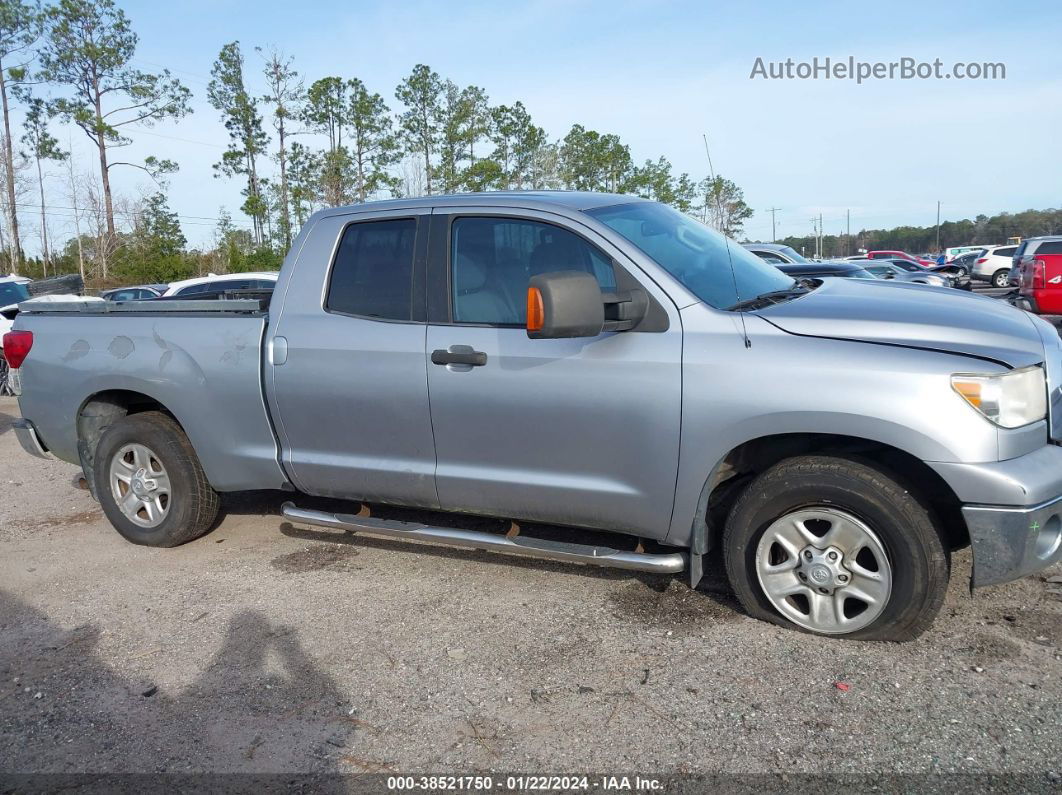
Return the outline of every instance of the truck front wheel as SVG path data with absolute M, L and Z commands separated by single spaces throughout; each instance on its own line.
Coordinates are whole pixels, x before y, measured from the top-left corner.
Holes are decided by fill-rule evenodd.
M 219 498 L 208 482 L 193 448 L 180 426 L 169 416 L 160 412 L 145 412 L 122 418 L 104 431 L 96 449 L 93 471 L 95 489 L 106 517 L 124 538 L 136 544 L 159 547 L 173 547 L 199 537 L 209 530 L 218 512 Z
M 807 456 L 785 460 L 759 475 L 738 498 L 728 517 L 724 535 L 724 551 L 728 576 L 741 604 L 754 617 L 819 634 L 865 640 L 904 641 L 916 638 L 931 624 L 943 601 L 949 576 L 949 555 L 927 510 L 909 491 L 878 469 L 850 459 L 828 456 Z

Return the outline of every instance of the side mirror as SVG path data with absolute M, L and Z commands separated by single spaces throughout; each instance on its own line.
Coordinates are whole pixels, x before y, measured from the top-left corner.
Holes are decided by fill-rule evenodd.
M 593 337 L 601 333 L 605 323 L 604 298 L 595 276 L 579 271 L 559 271 L 533 276 L 530 281 L 527 297 L 527 336 L 534 339 Z

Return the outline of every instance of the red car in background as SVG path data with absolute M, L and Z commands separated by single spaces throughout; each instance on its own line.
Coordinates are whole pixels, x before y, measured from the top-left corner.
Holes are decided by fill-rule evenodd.
M 866 258 L 871 259 L 891 259 L 895 258 L 904 259 L 918 264 L 924 267 L 932 266 L 937 264 L 935 261 L 919 258 L 902 251 L 890 250 L 877 250 L 866 253 Z
M 1027 240 L 1023 246 L 1021 258 L 1017 265 L 1019 269 L 1019 289 L 1021 304 L 1026 304 L 1029 310 L 1041 314 L 1062 314 L 1062 236 L 1046 236 Z

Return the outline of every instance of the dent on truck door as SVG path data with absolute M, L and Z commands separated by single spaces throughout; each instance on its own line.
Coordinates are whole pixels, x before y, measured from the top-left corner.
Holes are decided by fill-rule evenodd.
M 281 314 L 275 330 L 274 361 L 272 366 L 273 392 L 285 462 L 301 489 L 319 495 L 437 507 L 434 473 L 435 459 L 427 398 L 423 290 L 416 287 L 423 277 L 423 252 L 426 246 L 426 223 L 421 231 L 420 213 L 401 218 L 384 218 L 362 215 L 325 218 L 318 221 L 299 257 L 283 298 Z M 286 354 L 276 356 L 286 343 Z
M 677 318 L 667 331 L 607 333 L 584 339 L 531 340 L 525 331 L 526 293 L 530 275 L 573 268 L 594 274 L 605 291 L 616 289 L 613 258 L 588 240 L 539 214 L 487 215 L 473 212 L 433 217 L 429 262 L 428 381 L 438 463 L 436 479 L 441 507 L 549 522 L 606 528 L 662 538 L 667 532 L 673 504 L 679 445 L 681 332 Z

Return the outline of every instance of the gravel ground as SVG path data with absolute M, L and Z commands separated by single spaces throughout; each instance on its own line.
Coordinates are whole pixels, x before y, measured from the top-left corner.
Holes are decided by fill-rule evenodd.
M 485 771 L 628 773 L 961 773 L 1026 774 L 1021 789 L 1057 789 L 1062 766 L 1062 595 L 1047 578 L 1060 570 L 968 595 L 969 551 L 956 554 L 951 589 L 935 627 L 917 642 L 899 645 L 832 641 L 770 626 L 743 616 L 717 574 L 697 593 L 678 580 L 377 540 L 289 525 L 276 515 L 280 496 L 227 499 L 227 516 L 210 535 L 175 550 L 156 550 L 128 545 L 111 529 L 87 494 L 71 486 L 77 468 L 24 455 L 9 428 L 18 404 L 5 397 L 0 400 L 0 772 L 131 772 L 474 773 Z

